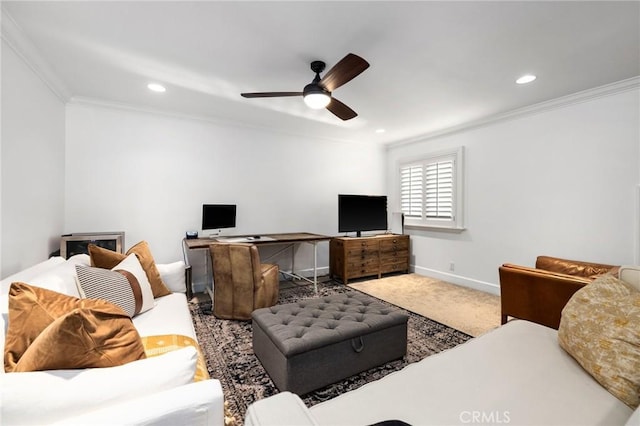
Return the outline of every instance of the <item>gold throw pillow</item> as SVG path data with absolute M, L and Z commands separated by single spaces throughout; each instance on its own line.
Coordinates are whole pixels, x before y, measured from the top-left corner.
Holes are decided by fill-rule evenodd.
M 10 372 L 14 370 L 15 366 L 27 349 L 40 334 L 45 329 L 59 317 L 78 308 L 110 306 L 109 302 L 101 300 L 81 299 L 20 282 L 13 282 L 9 290 L 8 313 L 8 325 L 5 338 L 4 359 L 5 372 Z
M 141 339 L 130 318 L 122 309 L 112 304 L 105 304 L 101 306 L 75 309 L 52 322 L 31 344 L 16 364 L 14 372 L 20 372 L 61 369 L 75 369 L 109 367 L 121 365 L 146 357 Z
M 88 248 L 92 266 L 108 269 L 112 269 L 122 261 L 129 255 L 133 253 L 137 256 L 144 270 L 151 285 L 152 291 L 155 298 L 171 294 L 171 292 L 162 280 L 148 245 L 147 241 L 141 241 L 132 247 L 124 254 L 89 244 Z
M 563 309 L 558 334 L 559 343 L 579 364 L 613 395 L 632 408 L 637 408 L 640 403 L 640 291 L 612 275 L 604 275 L 576 292 Z

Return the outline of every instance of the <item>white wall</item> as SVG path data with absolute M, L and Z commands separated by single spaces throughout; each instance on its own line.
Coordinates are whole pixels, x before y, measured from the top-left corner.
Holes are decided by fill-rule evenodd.
M 640 91 L 636 89 L 487 125 L 481 127 L 420 142 L 392 147 L 388 151 L 387 175 L 388 191 L 392 196 L 391 204 L 398 208 L 397 163 L 403 158 L 461 145 L 465 146 L 466 175 L 465 218 L 466 230 L 461 233 L 432 232 L 411 230 L 413 251 L 412 263 L 418 273 L 434 276 L 461 284 L 498 292 L 498 266 L 506 262 L 533 266 L 536 256 L 542 254 L 581 260 L 615 264 L 633 263 L 637 257 L 637 187 L 639 183 Z M 450 271 L 450 262 L 454 262 L 454 271 Z
M 200 230 L 202 203 L 237 203 L 237 227 L 227 232 L 238 234 L 253 234 L 306 231 L 332 235 L 337 233 L 337 194 L 341 192 L 366 193 L 384 193 L 384 149 L 371 144 L 344 144 L 253 129 L 227 126 L 208 122 L 84 104 L 67 105 L 66 188 L 65 232 L 126 231 L 126 247 L 143 239 L 147 240 L 157 261 L 164 262 L 182 259 L 181 242 L 186 230 Z M 307 268 L 313 266 L 312 249 L 303 247 L 296 258 L 296 268 Z M 319 245 L 319 265 L 328 273 L 328 243 Z
M 59 237 L 62 232 L 64 220 L 64 145 L 65 139 L 64 104 L 3 40 L 2 45 L 2 70 L 1 191 L 1 267 L 0 276 L 4 277 L 46 259 L 50 253 L 59 248 Z

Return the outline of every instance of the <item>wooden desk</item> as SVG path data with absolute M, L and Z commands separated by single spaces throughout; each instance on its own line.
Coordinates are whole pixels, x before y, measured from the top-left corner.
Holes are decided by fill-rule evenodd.
M 314 289 L 317 294 L 317 273 L 318 269 L 317 260 L 317 243 L 324 241 L 329 241 L 333 237 L 323 235 L 304 232 L 296 233 L 260 234 L 223 236 L 212 238 L 183 239 L 184 247 L 190 250 L 195 249 L 207 249 L 212 242 L 227 242 L 231 243 L 238 242 L 255 244 L 257 246 L 280 245 L 285 246 L 269 257 L 260 260 L 263 261 L 268 261 L 279 255 L 285 251 L 291 248 L 291 271 L 286 271 L 280 270 L 281 273 L 295 279 L 299 279 L 307 281 L 314 284 Z M 295 271 L 295 246 L 303 243 L 312 244 L 314 248 L 314 270 L 313 280 L 308 279 Z
M 206 248 L 213 242 L 249 242 L 258 245 L 278 244 L 297 243 L 316 243 L 322 241 L 330 241 L 333 237 L 323 235 L 304 232 L 298 233 L 263 234 L 223 236 L 211 238 L 184 239 L 186 245 L 189 249 Z M 261 238 L 254 238 L 257 236 Z

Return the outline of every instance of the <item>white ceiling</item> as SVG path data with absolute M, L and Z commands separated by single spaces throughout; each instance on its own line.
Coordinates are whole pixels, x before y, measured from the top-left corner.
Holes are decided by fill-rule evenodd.
M 2 1 L 4 38 L 35 47 L 33 62 L 53 71 L 47 75 L 57 90 L 74 100 L 103 102 L 169 112 L 341 141 L 395 142 L 429 135 L 559 97 L 640 75 L 640 2 L 546 1 L 535 2 L 335 1 L 314 2 L 228 1 L 169 2 L 165 1 L 82 1 L 68 2 Z M 239 93 L 254 91 L 300 91 L 314 76 L 308 65 L 313 60 L 325 60 L 328 69 L 349 52 L 363 56 L 371 65 L 369 69 L 334 92 L 334 96 L 358 112 L 359 116 L 345 123 L 325 110 L 309 110 L 300 98 L 244 99 Z M 513 80 L 525 73 L 535 73 L 539 78 L 529 85 L 516 85 Z M 168 87 L 164 94 L 153 93 L 145 87 L 152 80 Z M 386 133 L 374 132 L 383 127 Z

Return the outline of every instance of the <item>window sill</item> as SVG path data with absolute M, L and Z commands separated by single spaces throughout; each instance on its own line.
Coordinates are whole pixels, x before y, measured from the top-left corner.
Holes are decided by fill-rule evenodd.
M 446 232 L 455 233 L 461 233 L 467 229 L 464 227 L 437 226 L 435 225 L 425 225 L 405 224 L 404 227 L 410 229 L 414 229 L 428 231 Z

